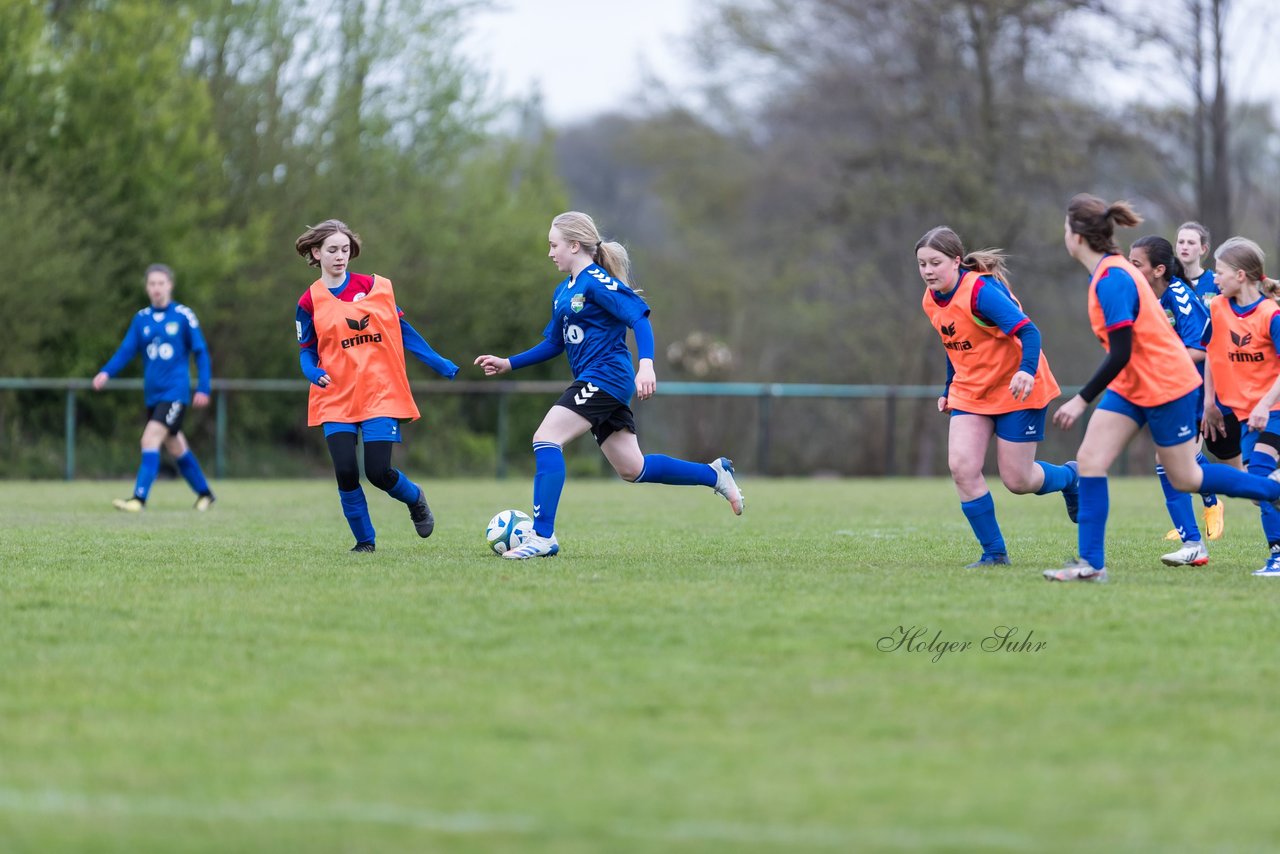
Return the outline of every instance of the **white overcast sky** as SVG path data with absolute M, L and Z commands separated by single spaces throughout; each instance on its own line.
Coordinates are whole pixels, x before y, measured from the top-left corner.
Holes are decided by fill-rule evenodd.
M 493 11 L 475 15 L 464 51 L 491 73 L 500 93 L 523 98 L 536 89 L 541 92 L 546 113 L 555 125 L 618 107 L 641 85 L 644 67 L 660 78 L 677 82 L 690 73 L 683 57 L 695 17 L 696 0 L 496 0 Z
M 689 37 L 702 4 L 695 0 L 495 0 L 493 10 L 474 16 L 463 50 L 492 75 L 499 93 L 522 98 L 536 90 L 542 94 L 544 108 L 552 124 L 562 124 L 623 106 L 641 85 L 646 71 L 669 83 L 677 93 L 686 91 L 695 74 L 688 61 Z M 1228 37 L 1232 98 L 1280 100 L 1280 0 L 1234 0 L 1232 31 Z M 1103 84 L 1124 100 L 1143 92 L 1170 90 L 1159 82 L 1169 72 L 1163 64 L 1152 73 L 1156 86 L 1144 80 L 1118 78 Z M 1173 0 L 1129 0 L 1138 9 L 1167 10 Z M 580 61 L 583 56 L 593 57 L 589 63 Z

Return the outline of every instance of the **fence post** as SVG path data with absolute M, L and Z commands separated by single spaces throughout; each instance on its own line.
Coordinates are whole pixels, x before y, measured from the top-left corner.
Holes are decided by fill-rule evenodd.
M 770 428 L 772 399 L 770 389 L 765 386 L 758 399 L 757 463 L 760 475 L 767 475 L 770 467 L 769 462 Z
M 897 394 L 895 389 L 891 387 L 887 389 L 886 398 L 886 476 L 896 476 L 896 420 Z
M 65 480 L 70 481 L 74 480 L 75 474 L 76 415 L 76 394 L 74 389 L 68 388 L 66 396 L 65 413 Z
M 215 400 L 215 477 L 220 480 L 226 478 L 226 461 L 225 457 L 226 435 L 226 391 L 221 390 L 216 393 Z
M 508 441 L 509 423 L 509 394 L 504 390 L 497 392 L 498 404 L 496 435 L 497 454 L 496 467 L 496 478 L 503 481 L 507 475 L 507 464 L 506 453 Z

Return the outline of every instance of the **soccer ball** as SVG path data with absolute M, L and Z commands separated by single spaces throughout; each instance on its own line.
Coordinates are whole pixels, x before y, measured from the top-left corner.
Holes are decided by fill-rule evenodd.
M 533 531 L 533 520 L 526 514 L 517 510 L 504 510 L 493 517 L 488 524 L 486 531 L 486 539 L 495 553 L 500 555 L 509 549 L 521 546 Z

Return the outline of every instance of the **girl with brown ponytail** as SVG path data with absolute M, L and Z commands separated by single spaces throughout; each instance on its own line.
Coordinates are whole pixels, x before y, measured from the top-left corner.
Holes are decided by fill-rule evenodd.
M 1109 506 L 1107 478 L 1108 467 L 1143 426 L 1148 426 L 1157 448 L 1157 457 L 1173 487 L 1182 492 L 1211 492 L 1277 504 L 1280 500 L 1280 481 L 1217 464 L 1196 463 L 1198 435 L 1196 405 L 1201 379 L 1186 348 L 1170 326 L 1160 303 L 1140 271 L 1121 254 L 1114 235 L 1116 226 L 1132 227 L 1143 220 L 1127 202 L 1108 203 L 1094 195 L 1079 194 L 1070 201 L 1064 223 L 1064 244 L 1069 254 L 1091 273 L 1088 289 L 1088 311 L 1091 327 L 1108 355 L 1080 392 L 1055 411 L 1054 423 L 1069 430 L 1096 397 L 1101 396 L 1077 455 L 1080 476 L 1078 526 L 1079 557 L 1058 570 L 1044 571 L 1049 581 L 1106 581 L 1105 534 Z

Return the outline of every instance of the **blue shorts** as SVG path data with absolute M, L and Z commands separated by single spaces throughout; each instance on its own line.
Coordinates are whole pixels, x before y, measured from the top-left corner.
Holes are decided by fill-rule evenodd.
M 1145 407 L 1133 403 L 1109 388 L 1104 393 L 1097 408 L 1123 415 L 1133 420 L 1140 426 L 1149 426 L 1153 442 L 1159 447 L 1173 447 L 1199 438 L 1198 427 L 1200 413 L 1195 406 L 1201 390 L 1196 389 L 1177 399 L 1157 406 Z
M 402 440 L 399 428 L 399 419 L 388 417 L 379 417 L 355 423 L 324 422 L 323 427 L 325 437 L 345 433 L 355 434 L 363 433 L 364 442 L 374 442 L 378 441 L 400 443 Z
M 1047 407 L 1037 409 L 1027 409 L 992 415 L 967 412 L 962 410 L 951 410 L 952 417 L 959 415 L 976 415 L 994 420 L 996 437 L 1011 442 L 1041 442 L 1044 438 Z
M 1263 431 L 1255 431 L 1249 428 L 1245 422 L 1241 422 L 1241 433 L 1240 442 L 1241 450 L 1245 460 L 1247 461 L 1258 440 L 1263 433 L 1280 434 L 1280 411 L 1274 410 L 1270 412 L 1267 424 Z

